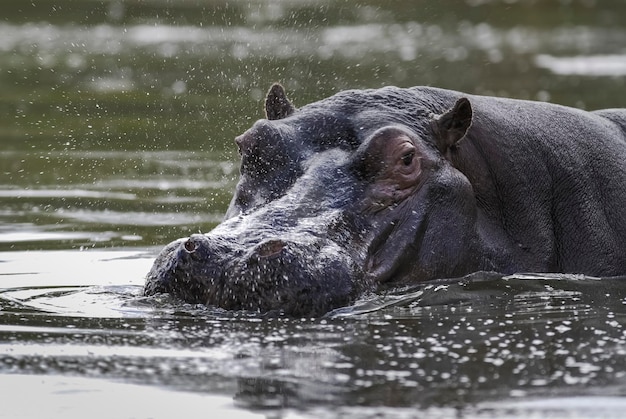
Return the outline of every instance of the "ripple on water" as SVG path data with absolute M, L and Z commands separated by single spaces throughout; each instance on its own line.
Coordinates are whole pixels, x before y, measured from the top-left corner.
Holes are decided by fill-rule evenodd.
M 320 319 L 293 319 L 217 310 L 211 307 L 187 305 L 165 296 L 141 298 L 143 277 L 153 259 L 148 252 L 42 252 L 35 270 L 28 252 L 0 253 L 4 271 L 0 303 L 3 325 L 0 329 L 0 371 L 16 373 L 79 375 L 101 379 L 120 379 L 182 390 L 235 394 L 239 406 L 270 409 L 297 406 L 300 415 L 324 403 L 341 403 L 350 415 L 349 403 L 367 400 L 372 404 L 387 405 L 393 393 L 395 415 L 405 406 L 419 406 L 426 410 L 457 403 L 468 408 L 480 401 L 542 398 L 546 394 L 571 396 L 596 385 L 618 397 L 626 378 L 626 338 L 621 326 L 626 316 L 619 279 L 602 281 L 593 278 L 547 275 L 509 276 L 478 274 L 464 278 L 401 288 L 369 297 Z M 477 415 L 505 411 L 504 404 L 469 410 Z M 63 263 L 76 267 L 69 276 Z M 374 411 L 364 408 L 365 418 Z

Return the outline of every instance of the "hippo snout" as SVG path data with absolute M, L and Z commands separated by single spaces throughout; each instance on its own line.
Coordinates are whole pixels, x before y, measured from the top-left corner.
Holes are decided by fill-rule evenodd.
M 176 240 L 165 247 L 157 257 L 147 277 L 146 284 L 144 288 L 144 295 L 152 295 L 160 293 L 169 293 L 191 303 L 205 303 L 207 299 L 207 292 L 211 287 L 211 283 L 221 276 L 222 269 L 218 267 L 224 252 L 223 247 L 201 234 L 195 234 L 190 237 Z
M 160 293 L 169 293 L 189 303 L 202 304 L 233 310 L 245 310 L 265 312 L 284 312 L 294 315 L 320 315 L 337 306 L 349 302 L 354 292 L 354 268 L 346 257 L 343 264 L 336 250 L 323 243 L 315 243 L 284 238 L 268 238 L 252 243 L 219 236 L 196 234 L 189 237 L 172 242 L 158 255 L 147 277 L 144 294 L 148 296 Z

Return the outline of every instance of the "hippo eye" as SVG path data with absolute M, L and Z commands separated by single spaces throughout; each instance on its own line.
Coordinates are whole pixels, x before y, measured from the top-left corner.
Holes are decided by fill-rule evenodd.
M 407 166 L 411 165 L 412 162 L 414 157 L 415 153 L 414 151 L 411 151 L 402 156 L 401 160 L 404 165 Z

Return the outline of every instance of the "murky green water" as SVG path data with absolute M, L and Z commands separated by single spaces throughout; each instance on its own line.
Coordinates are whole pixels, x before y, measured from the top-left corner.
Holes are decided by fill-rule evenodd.
M 210 229 L 221 220 L 237 178 L 237 154 L 231 140 L 261 116 L 262 95 L 273 81 L 283 81 L 297 106 L 348 88 L 431 85 L 477 93 L 543 100 L 589 109 L 626 106 L 626 4 L 619 0 L 523 1 L 256 1 L 109 1 L 71 0 L 31 2 L 4 0 L 0 17 L 0 358 L 1 417 L 225 417 L 567 417 L 620 417 L 626 407 L 626 288 L 619 280 L 601 281 L 585 277 L 528 275 L 503 278 L 481 275 L 463 281 L 397 291 L 385 296 L 372 296 L 322 319 L 268 318 L 140 297 L 143 278 L 160 247 L 175 238 Z

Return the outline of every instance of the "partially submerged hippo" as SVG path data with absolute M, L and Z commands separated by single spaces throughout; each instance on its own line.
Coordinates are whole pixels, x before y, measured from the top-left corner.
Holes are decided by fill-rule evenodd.
M 172 242 L 160 253 L 147 277 L 145 295 L 168 292 L 190 302 L 237 310 L 276 311 L 296 316 L 317 315 L 347 304 L 365 292 L 386 285 L 455 277 L 482 270 L 512 273 L 523 271 L 580 273 L 599 276 L 626 274 L 626 109 L 588 112 L 552 104 L 472 95 L 428 87 L 346 91 L 297 109 L 289 102 L 281 85 L 271 87 L 265 103 L 266 117 L 236 139 L 241 157 L 241 176 L 224 221 L 208 234 L 198 234 Z

